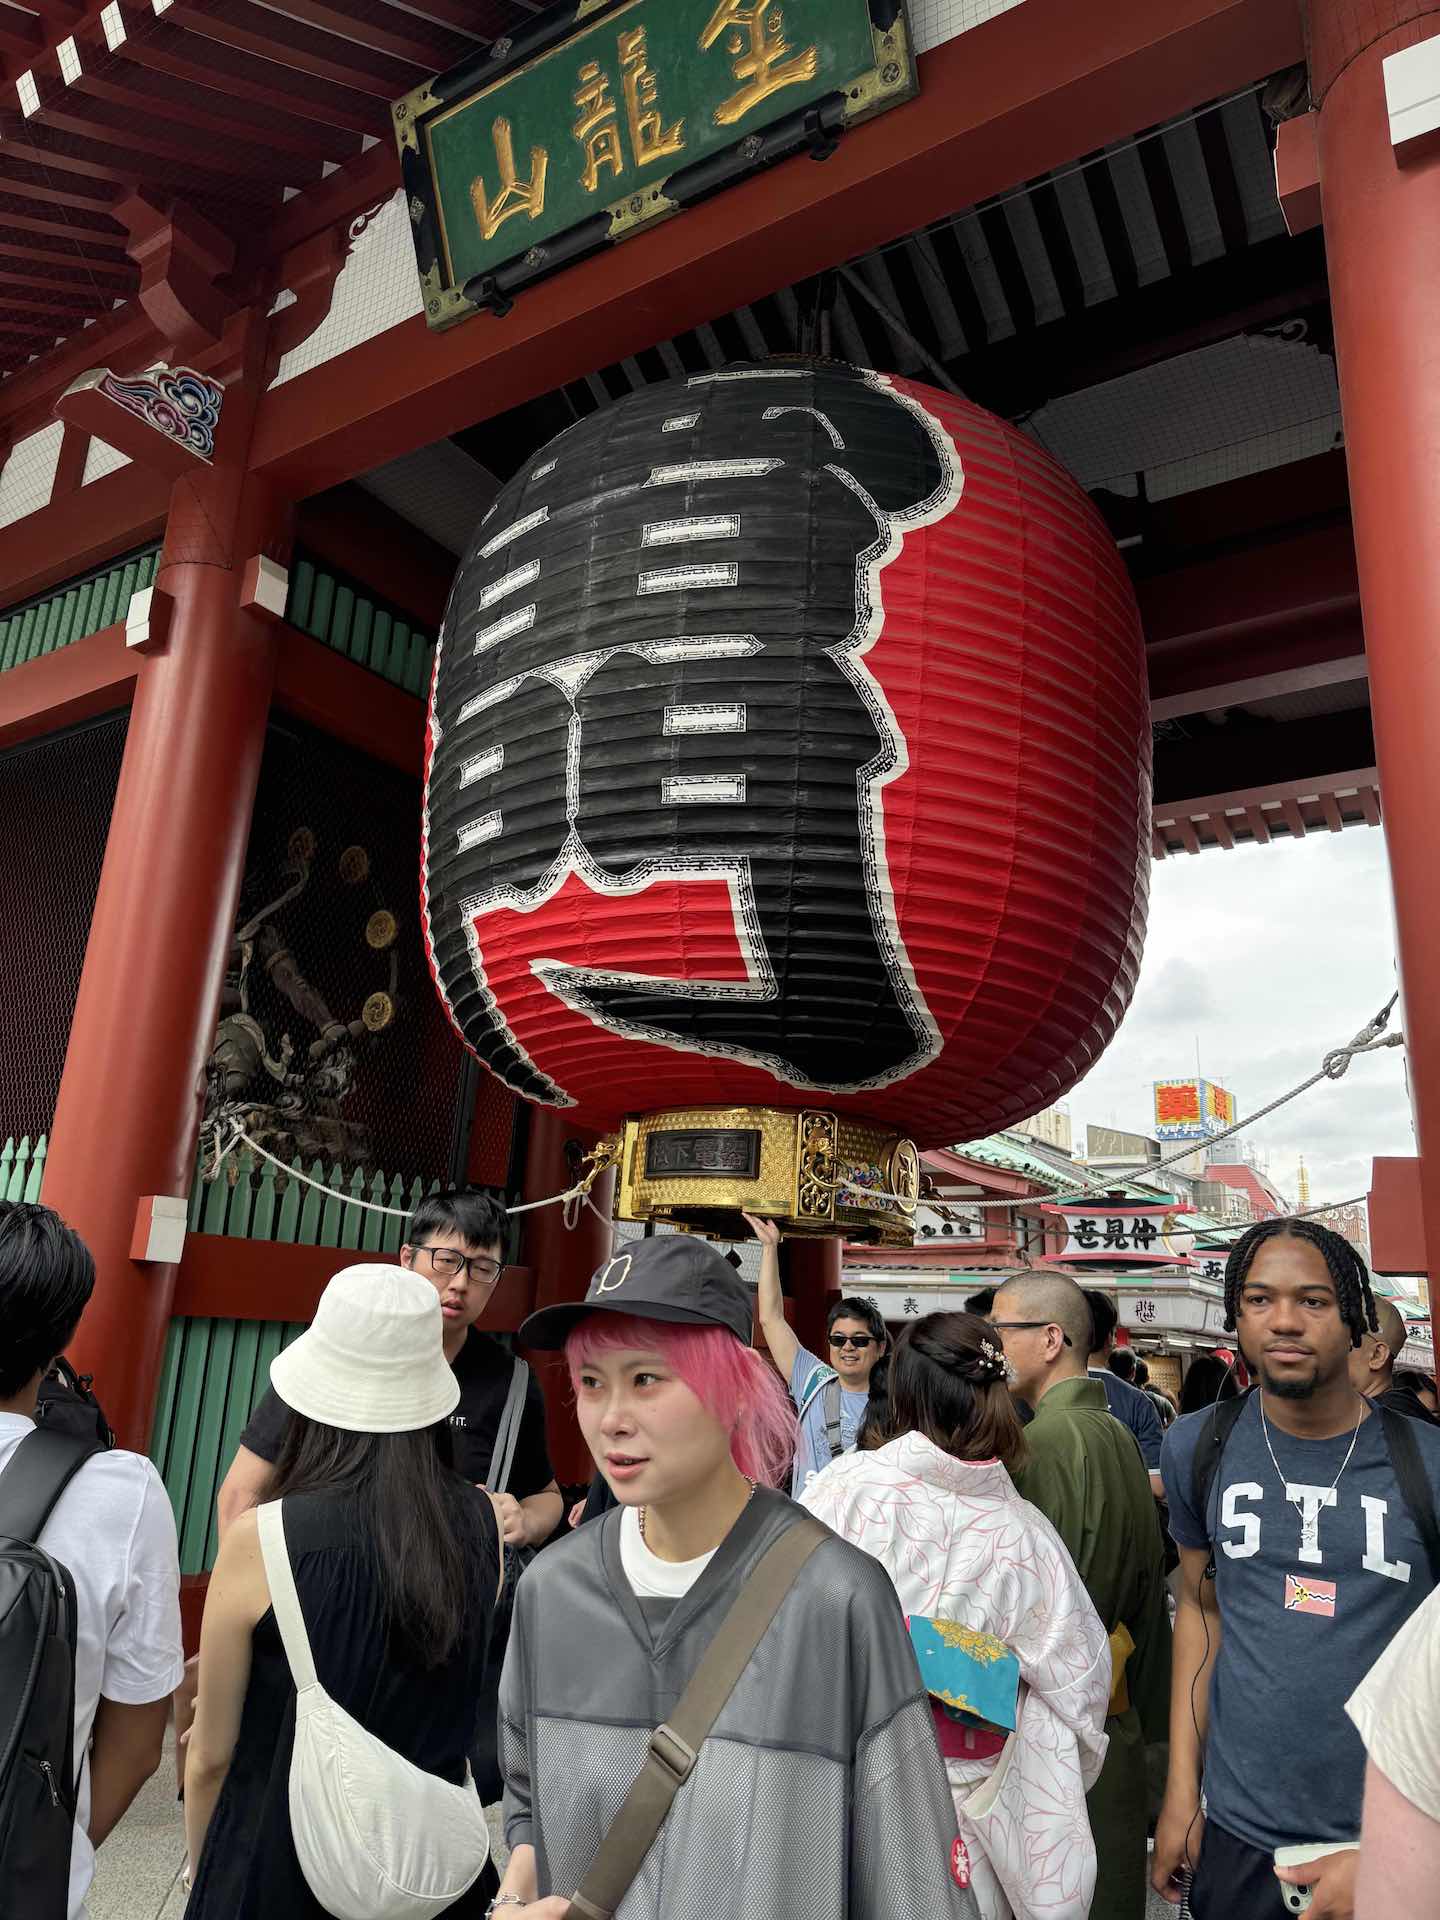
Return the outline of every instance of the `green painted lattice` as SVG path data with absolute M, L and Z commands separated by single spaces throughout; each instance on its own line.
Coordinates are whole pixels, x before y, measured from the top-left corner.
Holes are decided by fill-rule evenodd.
M 56 589 L 45 595 L 0 615 L 0 673 L 55 651 L 125 619 L 132 594 L 153 584 L 160 554 L 158 547 L 111 564 L 106 570 Z
M 270 1361 L 304 1330 L 304 1324 L 203 1318 L 176 1318 L 169 1325 L 150 1451 L 170 1495 L 179 1536 L 181 1572 L 192 1575 L 209 1571 L 217 1552 L 216 1496 L 252 1410 L 268 1386 Z
M 28 1136 L 23 1136 L 17 1143 L 13 1137 L 7 1138 L 0 1150 L 0 1201 L 38 1201 L 43 1177 L 47 1146 L 47 1136 L 41 1133 L 33 1144 Z
M 286 617 L 291 624 L 420 698 L 427 694 L 436 636 L 410 624 L 408 616 L 386 605 L 363 588 L 300 554 L 291 565 Z
M 353 1249 L 381 1255 L 399 1253 L 407 1218 L 427 1192 L 439 1191 L 440 1182 L 404 1177 L 358 1167 L 349 1172 L 338 1162 L 328 1166 L 318 1158 L 307 1167 L 297 1158 L 290 1163 L 293 1170 L 338 1192 L 325 1194 L 297 1179 L 289 1179 L 270 1161 L 260 1159 L 244 1146 L 224 1156 L 218 1176 L 210 1180 L 211 1155 L 204 1154 L 190 1195 L 189 1226 L 191 1232 L 304 1245 Z M 362 1201 L 399 1210 L 385 1215 L 356 1204 Z

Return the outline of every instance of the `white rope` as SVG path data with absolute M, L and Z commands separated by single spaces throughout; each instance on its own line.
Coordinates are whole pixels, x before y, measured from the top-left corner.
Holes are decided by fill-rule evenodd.
M 210 1178 L 215 1178 L 225 1157 L 241 1142 L 291 1178 L 344 1204 L 388 1216 L 409 1219 L 415 1209 L 392 1207 L 357 1197 L 304 1173 L 258 1145 L 238 1123 L 232 1122 L 230 1138 L 221 1145 L 221 1130 L 218 1123 L 214 1130 L 216 1148 Z M 519 1214 L 562 1203 L 567 1205 L 567 1226 L 573 1228 L 577 1221 L 568 1215 L 569 1203 L 583 1200 L 589 1205 L 589 1188 L 595 1176 L 591 1174 L 567 1191 L 530 1202 L 506 1207 L 507 1215 Z
M 1354 1037 L 1350 1043 L 1327 1052 L 1318 1070 L 1291 1090 L 1200 1143 L 1189 1143 L 1178 1151 L 1146 1167 L 1144 1179 L 1133 1179 L 1124 1183 L 1149 1188 L 1155 1174 L 1193 1156 L 1200 1144 L 1208 1149 L 1259 1122 L 1324 1080 L 1339 1081 L 1356 1055 L 1405 1043 L 1403 1035 L 1384 1032 L 1398 993 Z M 1118 1177 L 1113 1174 L 1076 1175 L 1080 1185 L 1042 1197 L 1048 1205 L 1101 1195 L 1114 1186 Z M 946 1203 L 962 1211 L 1012 1211 L 1037 1204 L 1035 1198 Z M 908 1205 L 916 1204 L 913 1196 L 878 1191 L 844 1179 L 832 1184 L 835 1191 L 854 1191 L 868 1198 Z M 1152 1188 L 1160 1199 L 1171 1198 L 1161 1190 Z M 1322 1212 L 1342 1202 L 1309 1211 Z

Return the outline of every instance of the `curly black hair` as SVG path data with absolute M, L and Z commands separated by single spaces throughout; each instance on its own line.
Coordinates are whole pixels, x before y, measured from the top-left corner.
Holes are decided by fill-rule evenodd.
M 1224 1283 L 1225 1330 L 1235 1331 L 1241 1293 L 1257 1249 L 1274 1238 L 1285 1237 L 1307 1241 L 1322 1253 L 1334 1285 L 1341 1319 L 1350 1330 L 1352 1347 L 1358 1347 L 1366 1331 L 1378 1332 L 1377 1313 L 1366 1263 L 1354 1246 L 1338 1232 L 1310 1219 L 1277 1217 L 1259 1222 L 1246 1231 L 1233 1246 L 1227 1260 Z

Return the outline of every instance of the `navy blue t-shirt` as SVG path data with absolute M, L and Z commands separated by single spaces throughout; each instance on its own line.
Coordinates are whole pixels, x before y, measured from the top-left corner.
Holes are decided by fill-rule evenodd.
M 1173 1537 L 1182 1548 L 1203 1548 L 1213 1540 L 1222 1635 L 1212 1686 L 1203 1782 L 1209 1818 L 1228 1832 L 1264 1851 L 1294 1844 L 1355 1840 L 1361 1820 L 1365 1750 L 1343 1704 L 1432 1587 L 1424 1546 L 1397 1485 L 1379 1416 L 1367 1416 L 1342 1474 L 1352 1432 L 1321 1440 L 1298 1440 L 1270 1422 L 1270 1442 L 1287 1486 L 1283 1488 L 1264 1439 L 1259 1392 L 1251 1395 L 1230 1434 L 1207 1501 L 1208 1526 L 1193 1506 L 1194 1457 L 1209 1410 L 1180 1418 L 1164 1436 L 1162 1470 Z M 1412 1432 L 1440 1506 L 1440 1431 L 1414 1421 Z
M 1164 1430 L 1155 1406 L 1145 1393 L 1121 1379 L 1107 1368 L 1089 1370 L 1089 1377 L 1100 1382 L 1103 1386 L 1111 1413 L 1132 1431 L 1140 1448 L 1144 1463 L 1151 1472 L 1159 1470 Z

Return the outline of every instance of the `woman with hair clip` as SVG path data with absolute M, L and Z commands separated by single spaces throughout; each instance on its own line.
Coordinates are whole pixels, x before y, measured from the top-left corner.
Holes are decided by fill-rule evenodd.
M 460 1394 L 443 1352 L 441 1300 L 432 1283 L 402 1268 L 371 1265 L 346 1269 L 328 1282 L 311 1327 L 271 1363 L 271 1380 L 293 1415 L 262 1502 L 283 1502 L 283 1543 L 319 1684 L 336 1704 L 411 1765 L 454 1785 L 465 1783 L 501 1566 L 497 1521 L 491 1500 L 449 1467 L 447 1420 Z M 258 1509 L 250 1508 L 226 1529 L 207 1596 L 201 1636 L 197 1710 L 188 1746 L 184 1812 L 193 1885 L 186 1920 L 319 1920 L 333 1911 L 312 1892 L 296 1851 L 291 1822 L 297 1691 L 272 1596 Z M 454 1847 L 474 1851 L 477 1877 L 446 1914 L 479 1920 L 497 1886 L 476 1796 L 474 1818 Z
M 548 1549 L 521 1579 L 501 1687 L 501 1744 L 510 1863 L 494 1910 L 498 1920 L 562 1920 L 573 1911 L 648 1920 L 973 1920 L 975 1909 L 955 1878 L 955 1824 L 926 1696 L 893 1589 L 876 1563 L 811 1521 L 773 1486 L 787 1476 L 797 1421 L 779 1377 L 751 1346 L 752 1296 L 716 1247 L 676 1234 L 633 1243 L 595 1273 L 586 1301 L 548 1307 L 521 1328 L 526 1346 L 564 1351 L 584 1438 L 620 1505 Z M 713 1650 L 733 1647 L 722 1683 L 711 1683 Z
M 885 1565 L 908 1616 L 948 1623 L 1003 1643 L 1019 1662 L 1015 1731 L 1007 1737 L 962 1726 L 936 1706 L 935 1719 L 977 1904 L 986 1920 L 1083 1920 L 1089 1912 L 1097 1865 L 1084 1798 L 1099 1773 L 1107 1745 L 1103 1727 L 1112 1685 L 1108 1639 L 1066 1550 L 1052 1525 L 1016 1492 L 1008 1470 L 1023 1457 L 1024 1437 L 1008 1391 L 1003 1353 L 987 1323 L 971 1313 L 929 1314 L 900 1333 L 890 1362 L 888 1407 L 869 1409 L 857 1452 L 839 1458 L 813 1480 L 801 1499 L 804 1507 Z

